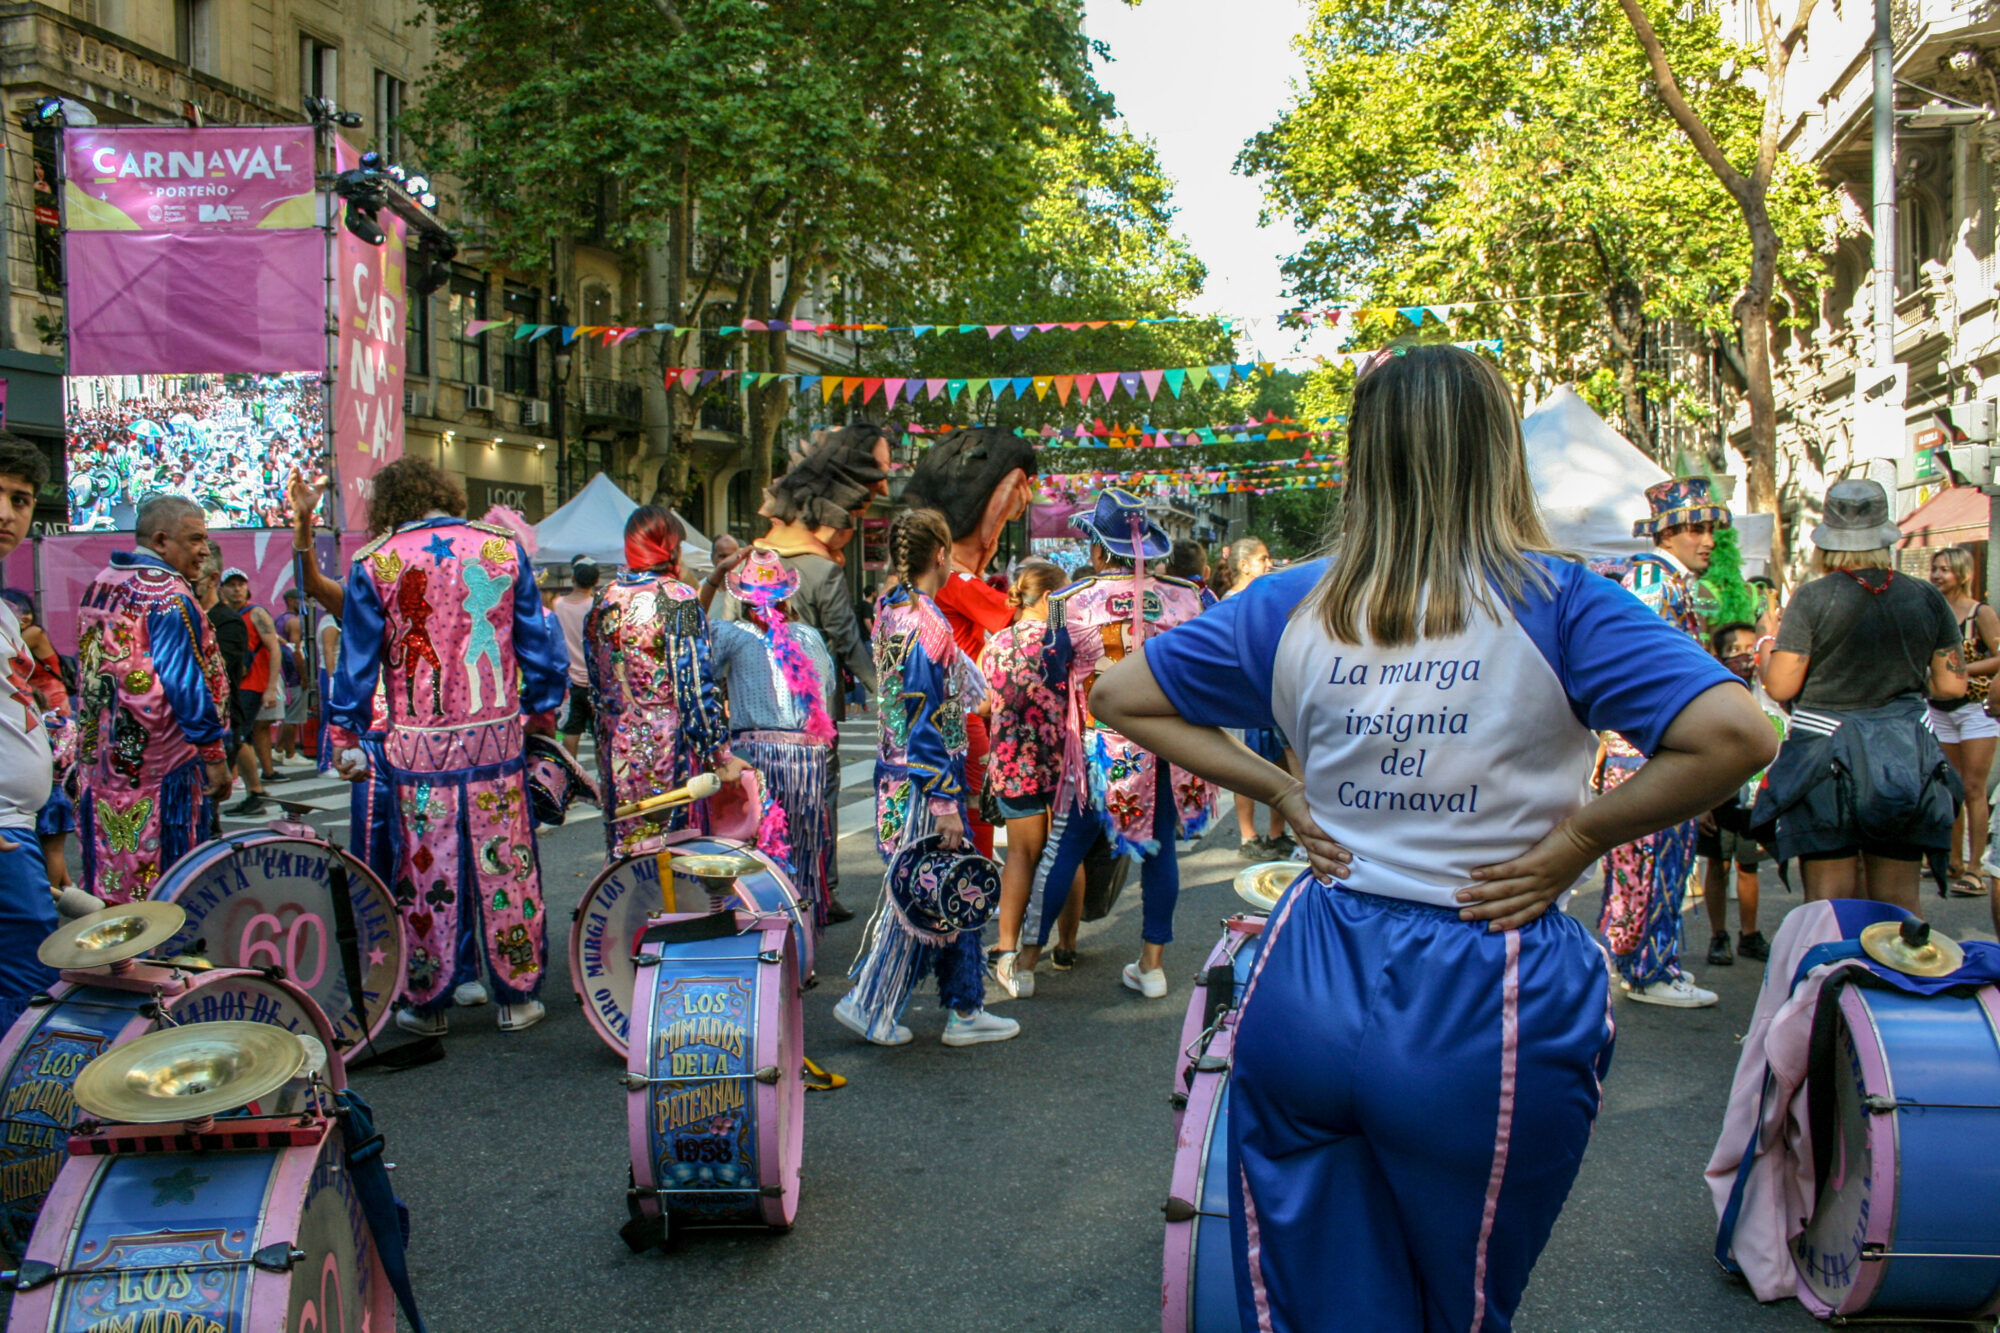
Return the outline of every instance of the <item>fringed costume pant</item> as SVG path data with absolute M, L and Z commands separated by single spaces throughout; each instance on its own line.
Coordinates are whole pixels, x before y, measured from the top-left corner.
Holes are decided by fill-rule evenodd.
M 827 745 L 802 732 L 743 731 L 731 737 L 731 751 L 760 774 L 766 795 L 785 813 L 787 842 L 797 892 L 809 903 L 816 931 L 828 924 L 828 868 L 836 850 L 826 800 Z
M 850 975 L 856 981 L 850 997 L 867 1022 L 869 1032 L 898 1020 L 924 976 L 935 973 L 941 1003 L 951 1010 L 966 1012 L 983 1007 L 984 971 L 979 930 L 959 931 L 943 944 L 928 944 L 904 927 L 890 897 L 885 876 L 882 894 Z M 906 846 L 935 832 L 935 819 L 926 800 L 917 795 L 912 799 L 900 846 Z

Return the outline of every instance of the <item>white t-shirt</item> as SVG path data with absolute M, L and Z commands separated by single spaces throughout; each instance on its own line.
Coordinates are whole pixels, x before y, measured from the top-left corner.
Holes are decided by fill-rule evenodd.
M 0 601 L 0 665 L 4 665 L 8 691 L 0 701 L 0 830 L 33 830 L 39 811 L 49 798 L 52 785 L 53 760 L 48 737 L 28 683 L 35 665 L 12 609 Z
M 594 601 L 594 595 L 575 600 L 566 594 L 555 599 L 553 608 L 554 614 L 562 629 L 568 656 L 568 678 L 572 685 L 588 688 L 590 682 L 583 638 L 585 621 Z
M 1144 653 L 1157 681 L 1183 717 L 1205 725 L 1280 728 L 1299 755 L 1313 815 L 1323 829 L 1355 853 L 1348 888 L 1450 907 L 1474 868 L 1503 862 L 1525 851 L 1583 805 L 1599 729 L 1615 729 L 1649 754 L 1678 713 L 1700 692 L 1737 678 L 1612 580 L 1571 562 L 1537 559 L 1554 585 L 1503 609 L 1499 622 L 1476 612 L 1464 634 L 1400 647 L 1340 644 L 1311 613 L 1292 614 L 1326 571 L 1322 560 L 1274 573 L 1148 644 Z

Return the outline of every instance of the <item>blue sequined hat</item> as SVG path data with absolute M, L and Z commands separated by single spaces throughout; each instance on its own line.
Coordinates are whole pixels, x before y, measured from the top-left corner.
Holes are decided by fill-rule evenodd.
M 1136 495 L 1120 488 L 1110 488 L 1101 493 L 1092 513 L 1072 515 L 1071 525 L 1086 533 L 1114 556 L 1130 559 L 1140 556 L 1149 560 L 1162 559 L 1170 553 L 1171 543 L 1164 529 L 1147 515 L 1144 504 Z
M 1662 481 L 1646 489 L 1645 495 L 1653 512 L 1650 518 L 1635 522 L 1633 532 L 1635 538 L 1653 536 L 1677 527 L 1709 522 L 1729 527 L 1733 520 L 1727 506 L 1717 503 L 1712 496 L 1710 479 L 1701 475 Z
M 970 850 L 969 842 L 958 852 L 943 851 L 935 834 L 912 842 L 896 852 L 887 872 L 888 893 L 898 913 L 915 931 L 942 936 L 965 930 L 978 930 L 997 907 L 1000 894 L 1000 871 L 993 861 Z

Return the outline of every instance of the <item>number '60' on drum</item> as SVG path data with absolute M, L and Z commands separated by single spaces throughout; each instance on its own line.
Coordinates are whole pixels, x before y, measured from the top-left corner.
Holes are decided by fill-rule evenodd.
M 254 829 L 198 846 L 164 873 L 151 897 L 180 905 L 187 915 L 181 931 L 156 953 L 161 956 L 198 955 L 218 967 L 282 967 L 286 976 L 312 995 L 333 1025 L 336 1049 L 345 1050 L 382 1033 L 403 984 L 405 945 L 401 916 L 390 893 L 365 865 L 322 839 Z M 359 998 L 350 985 L 349 968 L 358 974 Z

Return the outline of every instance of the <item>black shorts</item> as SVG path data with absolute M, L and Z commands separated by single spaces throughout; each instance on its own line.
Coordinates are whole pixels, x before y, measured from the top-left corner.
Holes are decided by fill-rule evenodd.
M 249 741 L 257 716 L 263 705 L 262 692 L 238 688 L 232 691 L 229 719 L 230 723 L 229 749 L 232 757 L 237 749 Z
M 1718 859 L 1727 857 L 1742 866 L 1754 869 L 1761 859 L 1759 846 L 1750 836 L 1750 813 L 1735 796 L 1711 812 L 1716 826 L 1713 831 L 1697 827 L 1696 856 Z
M 591 729 L 594 713 L 589 687 L 572 683 L 569 688 L 568 705 L 558 728 L 561 735 L 578 736 Z

